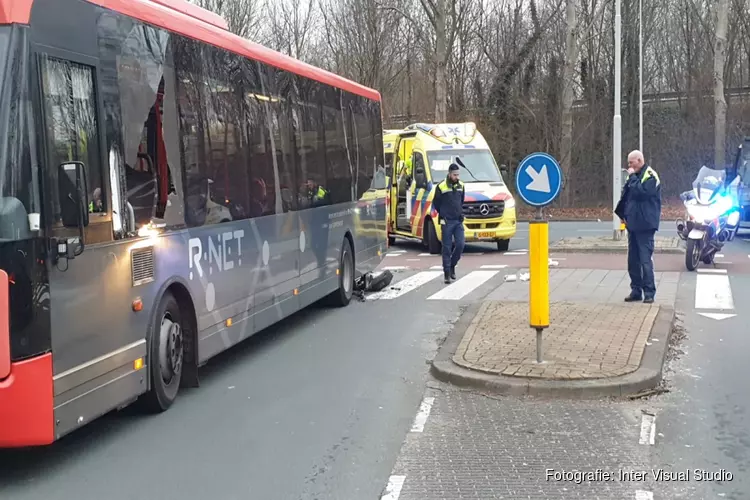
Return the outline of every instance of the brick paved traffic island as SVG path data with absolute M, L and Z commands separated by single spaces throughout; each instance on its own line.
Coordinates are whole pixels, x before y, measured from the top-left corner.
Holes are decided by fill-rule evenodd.
M 483 372 L 509 376 L 559 380 L 587 379 L 619 376 L 636 371 L 640 364 L 645 346 L 659 310 L 659 305 L 643 305 L 590 304 L 567 302 L 552 303 L 550 309 L 550 327 L 543 332 L 543 364 L 536 362 L 536 334 L 529 326 L 529 310 L 527 304 L 518 302 L 485 301 L 466 331 L 453 359 L 457 365 Z
M 584 397 L 625 396 L 656 387 L 661 380 L 662 368 L 672 327 L 677 281 L 676 273 L 658 273 L 657 282 L 663 292 L 655 304 L 625 303 L 622 299 L 628 292 L 624 272 L 592 270 L 556 270 L 550 272 L 550 326 L 543 331 L 543 363 L 536 363 L 536 331 L 529 326 L 528 283 L 510 282 L 502 284 L 482 302 L 470 306 L 462 315 L 432 364 L 432 373 L 439 379 L 459 385 L 480 387 L 506 394 Z

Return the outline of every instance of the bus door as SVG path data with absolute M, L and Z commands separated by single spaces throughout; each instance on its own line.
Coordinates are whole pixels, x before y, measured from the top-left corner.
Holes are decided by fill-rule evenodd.
M 129 318 L 132 312 L 118 305 L 129 301 L 130 266 L 120 264 L 128 258 L 120 249 L 106 244 L 113 241 L 111 181 L 104 146 L 101 95 L 97 92 L 98 60 L 45 47 L 35 58 L 38 83 L 35 101 L 43 127 L 39 146 L 46 178 L 45 199 L 45 222 L 53 242 L 50 246 L 50 312 L 54 333 L 52 337 L 54 373 L 58 375 L 81 367 L 81 372 L 55 380 L 63 392 L 101 368 L 87 365 L 91 360 L 99 359 L 131 342 Z

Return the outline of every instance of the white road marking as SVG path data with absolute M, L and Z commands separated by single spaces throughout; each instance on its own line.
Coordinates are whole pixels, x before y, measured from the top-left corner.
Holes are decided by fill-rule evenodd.
M 501 265 L 483 265 L 479 268 L 484 269 L 503 269 L 507 267 L 507 265 L 503 264 L 499 264 Z
M 724 310 L 733 310 L 734 306 L 730 282 L 727 275 L 699 274 L 696 276 L 695 305 L 695 309 Z
M 381 291 L 366 296 L 367 300 L 389 300 L 398 298 L 440 276 L 443 273 L 436 271 L 423 271 L 396 283 Z
M 404 252 L 402 253 L 389 253 L 384 256 L 388 257 L 400 257 L 404 255 L 406 253 Z
M 654 498 L 653 493 L 649 491 L 641 490 L 636 490 L 635 495 L 635 499 L 638 500 L 653 500 Z
M 716 256 L 715 257 L 719 258 L 723 258 L 724 256 L 724 254 L 718 253 L 714 255 Z
M 509 256 L 523 256 L 527 254 L 523 252 L 522 252 L 506 252 L 502 255 Z
M 737 314 L 715 313 L 708 313 L 700 312 L 698 314 L 708 318 L 720 321 L 726 319 L 737 316 L 735 315 Z
M 406 266 L 386 266 L 381 269 L 386 270 L 405 270 L 409 268 Z
M 640 433 L 640 437 L 639 444 L 643 445 L 645 444 L 654 445 L 655 439 L 655 416 L 643 413 L 642 416 L 642 421 Z
M 403 486 L 405 481 L 406 476 L 402 475 L 391 475 L 389 480 L 385 493 L 381 498 L 381 500 L 398 500 Z
M 432 270 L 441 270 L 443 269 L 442 265 L 436 265 L 429 268 Z
M 528 252 L 528 249 L 518 249 L 520 250 L 515 250 L 518 252 Z
M 427 253 L 420 253 L 419 256 L 421 257 L 426 256 L 430 256 L 433 254 Z
M 434 397 L 425 397 L 422 402 L 420 406 L 419 410 L 412 425 L 411 432 L 423 432 L 425 425 L 430 413 L 433 404 L 435 399 Z
M 428 300 L 459 300 L 496 275 L 499 271 L 473 271 L 452 284 L 446 287 L 429 297 Z
M 725 269 L 706 269 L 700 268 L 696 270 L 698 273 L 711 274 L 727 274 L 727 270 Z

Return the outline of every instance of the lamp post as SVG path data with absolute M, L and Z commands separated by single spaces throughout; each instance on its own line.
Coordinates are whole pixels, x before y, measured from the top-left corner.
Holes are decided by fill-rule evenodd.
M 617 240 L 621 239 L 620 226 L 620 221 L 618 216 L 614 214 L 621 192 L 621 79 L 621 0 L 615 0 L 615 50 L 615 61 L 614 76 L 615 80 L 614 99 L 613 138 L 613 182 L 612 186 L 613 200 L 613 239 Z

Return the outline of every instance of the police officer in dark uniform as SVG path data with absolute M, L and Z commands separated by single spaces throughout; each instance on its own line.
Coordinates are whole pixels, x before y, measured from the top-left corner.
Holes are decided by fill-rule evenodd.
M 438 213 L 438 219 L 442 234 L 442 259 L 445 283 L 447 284 L 456 279 L 455 268 L 461 257 L 465 244 L 463 207 L 465 196 L 464 184 L 459 179 L 459 167 L 453 162 L 449 167 L 449 172 L 446 178 L 436 188 L 433 201 L 433 206 Z
M 628 269 L 631 281 L 631 293 L 625 299 L 626 303 L 643 300 L 644 303 L 653 303 L 656 291 L 653 262 L 654 239 L 660 223 L 661 207 L 661 188 L 659 176 L 650 166 L 646 165 L 641 151 L 635 150 L 628 155 L 628 171 L 629 177 L 623 191 L 623 195 L 616 212 L 622 211 L 628 233 Z

